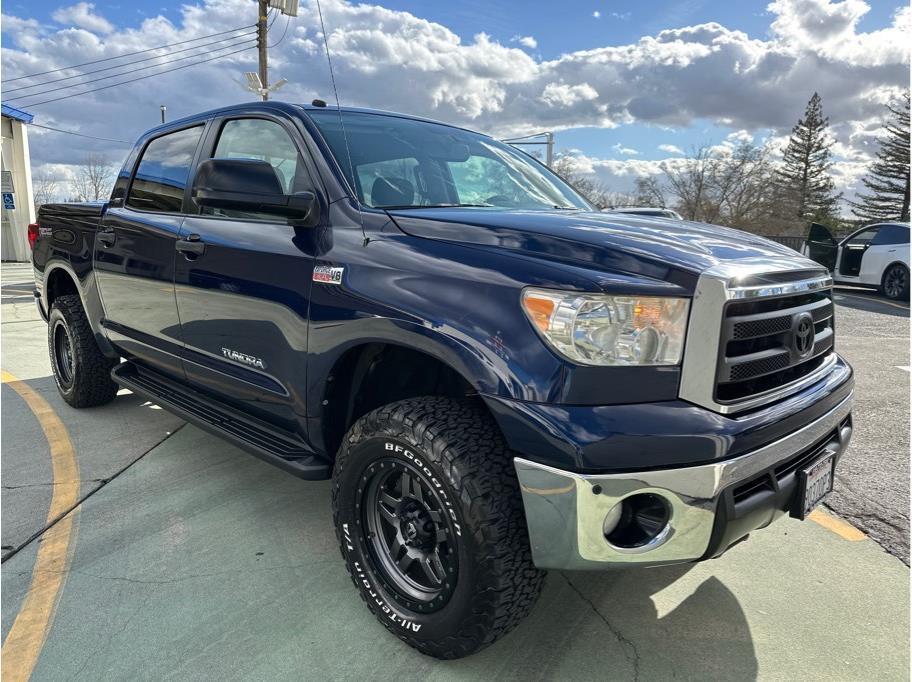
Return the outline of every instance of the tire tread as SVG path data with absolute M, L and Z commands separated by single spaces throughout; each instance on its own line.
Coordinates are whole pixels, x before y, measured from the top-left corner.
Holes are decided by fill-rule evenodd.
M 50 311 L 59 310 L 69 329 L 74 359 L 74 380 L 71 392 L 59 390 L 65 401 L 73 407 L 80 408 L 99 406 L 111 402 L 117 394 L 118 386 L 110 377 L 111 370 L 118 362 L 104 355 L 98 345 L 78 295 L 68 294 L 56 297 Z M 49 325 L 48 340 L 53 372 L 56 374 L 54 359 L 53 325 Z
M 333 492 L 333 515 L 342 553 L 346 557 L 340 528 L 338 504 L 338 474 L 347 465 L 351 448 L 365 438 L 381 434 L 411 441 L 444 470 L 459 499 L 465 518 L 464 532 L 471 532 L 475 541 L 479 580 L 473 592 L 471 608 L 453 636 L 434 640 L 411 637 L 395 629 L 386 618 L 378 618 L 396 636 L 425 654 L 444 659 L 458 658 L 485 648 L 510 631 L 531 611 L 542 589 L 545 573 L 533 566 L 520 491 L 511 455 L 493 418 L 478 404 L 439 397 L 425 397 L 400 401 L 377 409 L 358 420 L 346 436 L 335 464 Z M 365 603 L 375 612 L 346 561 L 346 566 Z

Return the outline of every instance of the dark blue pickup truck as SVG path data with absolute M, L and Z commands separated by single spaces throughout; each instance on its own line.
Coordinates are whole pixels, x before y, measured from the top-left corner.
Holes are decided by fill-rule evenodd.
M 61 395 L 75 408 L 111 402 L 121 385 L 303 479 L 332 479 L 333 514 L 346 567 L 368 606 L 389 630 L 424 653 L 447 659 L 471 654 L 511 630 L 536 602 L 547 569 L 596 569 L 681 563 L 713 558 L 783 514 L 804 518 L 832 488 L 835 467 L 851 436 L 852 370 L 835 352 L 830 273 L 787 248 L 733 229 L 662 218 L 600 213 L 555 174 L 532 158 L 485 135 L 405 115 L 270 102 L 231 106 L 158 127 L 142 136 L 124 164 L 108 203 L 44 205 L 31 232 L 38 307 L 48 321 L 51 362 Z

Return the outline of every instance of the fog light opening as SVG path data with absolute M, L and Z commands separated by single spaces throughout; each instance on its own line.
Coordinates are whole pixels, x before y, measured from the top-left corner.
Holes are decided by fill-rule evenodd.
M 615 506 L 606 517 L 603 527 L 607 541 L 617 548 L 630 549 L 642 548 L 664 535 L 670 519 L 670 509 L 668 503 L 661 497 L 654 494 L 644 493 L 627 497 Z

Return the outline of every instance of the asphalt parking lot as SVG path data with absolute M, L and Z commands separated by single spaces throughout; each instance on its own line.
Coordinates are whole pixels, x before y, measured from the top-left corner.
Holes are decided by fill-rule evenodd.
M 59 399 L 48 366 L 44 326 L 32 304 L 30 266 L 2 265 L 2 589 L 3 679 L 67 680 L 184 679 L 437 679 L 494 678 L 522 679 L 909 680 L 909 309 L 859 289 L 837 289 L 837 347 L 856 368 L 855 439 L 838 472 L 836 491 L 812 521 L 783 520 L 713 561 L 691 566 L 600 573 L 551 573 L 537 609 L 511 635 L 474 657 L 448 663 L 426 658 L 391 637 L 364 607 L 344 570 L 331 523 L 328 482 L 302 482 L 245 454 L 124 391 L 111 405 L 76 412 Z

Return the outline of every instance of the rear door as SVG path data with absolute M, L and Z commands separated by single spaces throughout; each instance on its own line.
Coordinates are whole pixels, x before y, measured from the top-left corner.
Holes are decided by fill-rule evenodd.
M 178 253 L 176 268 L 176 296 L 184 344 L 185 369 L 188 381 L 221 399 L 291 431 L 304 432 L 308 321 L 308 300 L 312 280 L 315 252 L 328 234 L 328 227 L 294 227 L 282 216 L 228 209 L 195 209 L 182 225 L 181 240 L 197 243 L 202 253 Z M 200 158 L 256 158 L 271 163 L 286 193 L 313 191 L 322 194 L 311 179 L 317 177 L 299 131 L 290 118 L 254 113 L 214 121 Z
M 909 227 L 903 225 L 893 224 L 883 224 L 879 229 L 863 256 L 860 275 L 861 282 L 879 286 L 885 270 L 890 264 L 900 261 L 908 263 L 909 243 Z
M 126 357 L 140 361 L 168 374 L 182 377 L 181 346 L 181 331 L 174 294 L 175 247 L 184 217 L 183 210 L 187 181 L 203 135 L 204 125 L 198 124 L 159 135 L 149 140 L 141 152 L 124 199 L 115 198 L 105 214 L 95 239 L 94 254 L 94 270 L 104 309 L 103 325 L 109 338 Z

